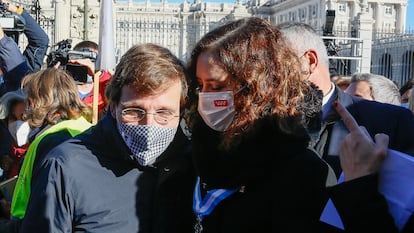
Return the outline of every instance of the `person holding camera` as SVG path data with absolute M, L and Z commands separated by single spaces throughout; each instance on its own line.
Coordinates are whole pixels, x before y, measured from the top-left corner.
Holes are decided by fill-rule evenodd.
M 20 51 L 17 45 L 12 38 L 7 36 L 4 32 L 2 27 L 0 27 L 0 68 L 2 71 L 2 82 L 0 82 L 0 96 L 3 96 L 7 92 L 17 90 L 20 86 L 21 80 L 29 71 L 29 67 L 23 55 Z
M 104 93 L 106 86 L 107 86 L 112 75 L 109 71 L 104 70 L 98 71 L 95 70 L 95 63 L 98 52 L 98 44 L 92 41 L 86 40 L 80 42 L 73 47 L 73 50 L 70 50 L 71 46 L 71 40 L 62 41 L 66 43 L 59 46 L 65 49 L 60 48 L 61 51 L 55 51 L 53 55 L 51 52 L 48 56 L 49 62 L 49 66 L 52 66 L 56 68 L 62 68 L 71 74 L 77 86 L 79 95 L 84 103 L 92 109 L 93 109 L 94 93 L 94 88 L 93 79 L 96 73 L 101 72 L 98 74 L 99 80 L 99 89 L 97 101 L 98 109 L 98 118 L 101 118 L 105 112 L 106 104 Z
M 24 28 L 23 32 L 27 38 L 28 44 L 22 54 L 17 44 L 19 42 L 8 36 L 1 26 L 0 29 L 0 67 L 3 73 L 3 82 L 0 86 L 0 96 L 9 91 L 13 91 L 19 89 L 22 78 L 28 73 L 40 70 L 43 64 L 43 61 L 47 51 L 49 40 L 48 36 L 45 32 L 29 13 L 21 6 L 12 4 L 7 0 L 0 0 L 0 3 L 6 11 L 11 13 L 13 15 L 17 15 L 24 24 Z

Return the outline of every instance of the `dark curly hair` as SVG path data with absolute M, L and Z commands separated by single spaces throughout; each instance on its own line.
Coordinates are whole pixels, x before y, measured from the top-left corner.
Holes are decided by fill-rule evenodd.
M 198 83 L 196 75 L 197 61 L 200 54 L 207 51 L 216 58 L 216 62 L 229 74 L 231 83 L 236 87 L 245 87 L 237 96 L 234 101 L 236 116 L 232 123 L 223 133 L 223 146 L 237 145 L 241 134 L 252 130 L 257 120 L 270 117 L 275 119 L 283 132 L 291 134 L 297 134 L 299 127 L 303 132 L 304 111 L 310 107 L 304 107 L 306 93 L 314 91 L 309 82 L 303 81 L 299 59 L 285 40 L 281 32 L 266 20 L 254 17 L 250 17 L 234 21 L 214 29 L 205 35 L 196 45 L 193 50 L 186 70 L 189 84 L 189 94 L 188 109 L 186 117 L 187 124 L 191 128 L 196 121 L 200 119 L 197 110 L 198 99 L 197 92 Z

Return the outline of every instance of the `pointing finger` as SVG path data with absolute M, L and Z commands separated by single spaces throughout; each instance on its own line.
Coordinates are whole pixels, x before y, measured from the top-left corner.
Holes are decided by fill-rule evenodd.
M 334 105 L 336 110 L 341 117 L 345 125 L 348 129 L 350 132 L 360 130 L 358 124 L 354 118 L 344 106 L 338 102 L 335 102 Z
M 380 133 L 375 135 L 375 142 L 377 149 L 382 155 L 382 156 L 384 159 L 387 154 L 389 141 L 389 136 L 385 134 Z

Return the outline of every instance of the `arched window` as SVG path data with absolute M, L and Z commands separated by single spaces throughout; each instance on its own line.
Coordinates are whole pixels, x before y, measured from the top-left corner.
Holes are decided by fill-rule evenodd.
M 381 58 L 380 65 L 380 74 L 392 80 L 392 62 L 391 55 L 387 53 L 383 55 Z
M 404 53 L 402 57 L 402 83 L 403 83 L 407 82 L 410 78 L 414 77 L 414 51 L 408 51 Z

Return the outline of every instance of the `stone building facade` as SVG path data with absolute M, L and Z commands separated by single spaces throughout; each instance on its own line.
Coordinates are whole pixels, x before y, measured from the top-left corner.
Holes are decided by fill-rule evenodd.
M 410 78 L 414 78 L 414 57 L 413 38 L 404 34 L 407 6 L 407 0 L 284 0 L 237 0 L 233 3 L 226 3 L 204 2 L 197 0 L 191 3 L 185 0 L 180 3 L 171 3 L 166 0 L 157 1 L 145 0 L 114 0 L 114 14 L 115 42 L 118 56 L 122 55 L 131 45 L 148 42 L 156 43 L 167 47 L 183 60 L 188 58 L 189 52 L 194 45 L 206 32 L 230 20 L 251 16 L 256 16 L 268 19 L 273 25 L 287 21 L 298 21 L 310 24 L 324 36 L 328 38 L 333 36 L 334 45 L 341 49 L 340 54 L 333 54 L 331 59 L 337 72 L 348 75 L 354 72 L 371 72 L 381 74 L 395 81 L 399 84 Z M 42 26 L 47 32 L 50 38 L 51 47 L 61 40 L 71 38 L 74 44 L 82 40 L 99 41 L 99 19 L 100 1 L 110 1 L 104 0 L 19 0 L 29 10 L 35 1 L 41 9 L 34 13 Z M 401 46 L 401 41 L 405 41 L 405 46 Z
M 114 14 L 115 42 L 119 57 L 129 48 L 134 44 L 150 42 L 159 44 L 168 48 L 181 58 L 186 59 L 191 48 L 204 34 L 213 28 L 231 19 L 235 19 L 250 16 L 247 7 L 240 2 L 230 3 L 218 3 L 202 2 L 198 0 L 192 4 L 185 1 L 181 3 L 170 3 L 166 0 L 158 2 L 144 1 L 121 0 L 119 1 L 114 1 Z M 50 37 L 51 44 L 55 44 L 60 41 L 68 38 L 72 39 L 73 45 L 82 40 L 90 40 L 98 42 L 99 30 L 99 0 L 39 0 L 41 8 L 40 13 L 40 23 L 48 33 Z
M 323 30 L 327 27 L 331 20 L 335 21 L 330 25 L 331 31 L 335 32 L 335 36 L 350 36 L 354 28 L 353 21 L 361 12 L 366 13 L 372 21 L 372 29 L 374 36 L 378 36 L 382 37 L 387 34 L 403 34 L 405 30 L 405 26 L 407 10 L 407 0 L 315 0 L 270 0 L 261 6 L 260 0 L 252 0 L 252 9 L 255 15 L 270 16 L 271 20 L 276 24 L 288 21 L 298 21 L 306 23 L 318 30 Z
M 372 53 L 372 59 L 371 72 L 373 73 L 382 75 L 392 80 L 400 86 L 404 85 L 409 79 L 414 78 L 414 34 L 407 34 L 373 40 Z
M 288 21 L 295 21 L 307 23 L 320 32 L 321 36 L 334 37 L 333 41 L 339 52 L 330 56 L 334 71 L 343 75 L 350 75 L 354 72 L 370 72 L 382 75 L 392 80 L 401 86 L 409 79 L 414 77 L 414 35 L 405 33 L 407 9 L 407 0 L 282 0 L 270 0 L 263 4 L 260 0 L 252 0 L 250 10 L 253 15 L 269 18 L 272 23 L 276 24 Z

